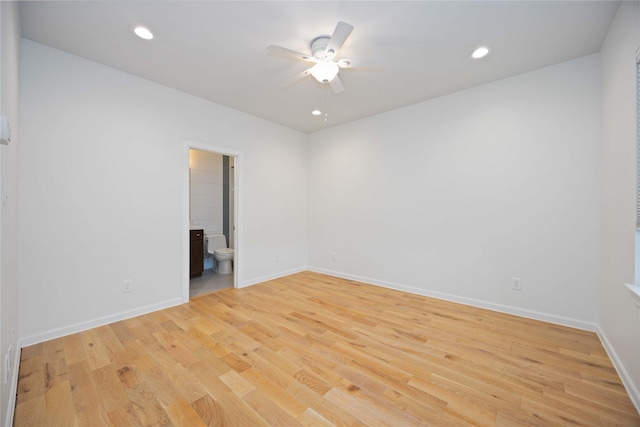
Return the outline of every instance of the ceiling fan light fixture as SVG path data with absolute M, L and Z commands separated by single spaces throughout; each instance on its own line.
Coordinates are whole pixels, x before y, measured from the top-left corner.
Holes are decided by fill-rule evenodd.
M 491 48 L 487 46 L 481 46 L 477 48 L 468 56 L 472 59 L 480 59 L 486 56 L 491 52 Z
M 330 61 L 322 61 L 315 64 L 311 69 L 311 73 L 315 79 L 319 82 L 324 83 L 328 83 L 335 78 L 339 71 L 339 67 L 336 62 Z

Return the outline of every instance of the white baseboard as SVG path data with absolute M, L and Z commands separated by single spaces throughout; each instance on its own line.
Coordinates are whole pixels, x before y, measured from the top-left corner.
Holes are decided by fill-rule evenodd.
M 94 328 L 141 315 L 182 304 L 182 298 L 176 298 L 163 302 L 141 307 L 131 310 L 113 314 L 59 328 L 54 329 L 22 338 L 20 342 L 21 347 L 25 347 L 60 337 Z
M 302 272 L 309 270 L 310 269 L 305 266 L 289 270 L 276 273 L 276 274 L 264 276 L 257 278 L 244 281 L 240 287 L 245 287 L 275 279 Z
M 13 422 L 15 411 L 16 399 L 17 393 L 17 389 L 19 374 L 19 366 L 21 354 L 21 348 L 16 348 L 16 349 L 12 366 L 13 367 L 12 372 L 11 384 L 10 388 L 6 414 L 4 425 L 5 427 L 9 427 L 13 426 Z
M 90 320 L 32 335 L 22 338 L 20 342 L 21 347 L 25 347 L 67 335 L 79 332 L 137 316 L 178 305 L 183 303 L 182 298 L 176 298 L 171 300 L 134 309 Z M 280 272 L 275 274 L 245 281 L 238 287 L 243 287 L 301 272 L 306 271 L 307 267 L 306 266 Z
M 514 315 L 590 331 L 596 332 L 621 380 L 634 406 L 640 413 L 640 391 L 627 371 L 604 332 L 598 324 L 535 311 L 527 310 L 459 296 L 409 287 L 397 284 L 338 272 L 319 268 L 310 267 L 309 270 L 320 273 L 383 287 L 407 292 L 459 303 Z
M 463 304 L 495 311 L 590 331 L 596 332 L 624 385 L 635 407 L 640 413 L 640 392 L 634 383 L 605 334 L 597 324 L 550 314 L 473 299 L 440 292 L 426 290 L 354 275 L 313 267 L 301 267 L 245 281 L 240 287 L 245 287 L 305 271 L 310 271 L 387 288 Z M 171 300 L 118 313 L 33 335 L 23 338 L 20 342 L 21 347 L 24 347 L 130 318 L 174 306 L 182 304 L 182 298 L 176 298 Z M 5 421 L 5 426 L 12 426 L 13 420 L 18 379 L 20 352 L 19 347 L 15 353 L 9 405 Z
M 560 316 L 494 303 L 440 292 L 411 287 L 394 283 L 323 269 L 321 268 L 309 267 L 309 271 L 311 271 L 383 287 L 443 300 L 486 309 L 499 312 L 561 325 L 589 331 L 595 332 L 598 324 Z
M 634 383 L 632 378 L 627 371 L 607 337 L 603 330 L 598 325 L 597 334 L 601 341 L 605 350 L 613 364 L 632 402 L 638 411 L 640 412 L 640 392 Z

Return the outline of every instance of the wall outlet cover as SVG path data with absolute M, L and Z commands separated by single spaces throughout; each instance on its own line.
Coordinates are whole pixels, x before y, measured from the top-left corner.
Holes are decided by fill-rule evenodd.
M 512 285 L 512 289 L 514 290 L 518 290 L 518 291 L 522 290 L 522 279 L 520 278 L 512 278 L 513 282 Z

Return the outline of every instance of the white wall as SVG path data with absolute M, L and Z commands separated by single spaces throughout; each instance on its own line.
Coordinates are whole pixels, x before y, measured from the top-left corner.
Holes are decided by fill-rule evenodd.
M 365 281 L 586 328 L 599 324 L 599 331 L 637 405 L 640 382 L 640 313 L 622 283 L 633 280 L 633 221 L 635 177 L 635 123 L 633 54 L 639 45 L 637 2 L 623 2 L 599 57 L 593 55 L 306 136 L 290 130 L 29 41 L 23 41 L 20 95 L 20 146 L 14 118 L 14 145 L 0 148 L 3 175 L 8 172 L 12 199 L 1 211 L 1 349 L 4 356 L 9 329 L 18 325 L 16 203 L 20 189 L 20 336 L 28 344 L 139 311 L 173 303 L 180 299 L 183 265 L 183 153 L 186 140 L 242 151 L 244 160 L 244 253 L 245 285 L 305 268 L 307 262 L 313 269 Z M 17 76 L 14 70 L 19 30 L 16 5 L 2 1 L 2 112 L 17 118 Z M 120 291 L 122 279 L 133 279 L 134 293 L 123 295 Z M 513 276 L 523 278 L 522 292 L 510 290 Z M 7 408 L 7 387 L 1 386 L 2 408 Z M 22 158 L 18 187 L 16 146 Z
M 24 39 L 21 56 L 20 107 L 21 120 L 20 169 L 20 330 L 24 345 L 121 317 L 179 302 L 182 295 L 183 273 L 189 274 L 182 253 L 188 219 L 184 215 L 188 188 L 184 185 L 186 146 L 187 140 L 242 152 L 244 203 L 243 246 L 244 285 L 306 267 L 306 226 L 307 212 L 306 135 Z M 132 279 L 133 293 L 121 294 L 121 286 L 123 279 Z M 273 252 L 280 252 L 280 263 L 274 263 Z
M 309 149 L 309 263 L 313 269 L 414 292 L 436 296 L 591 329 L 597 320 L 598 234 L 598 158 L 600 134 L 599 55 L 592 55 L 437 99 L 311 134 Z M 512 291 L 512 277 L 522 278 L 522 291 Z
M 601 239 L 599 294 L 600 334 L 635 404 L 640 409 L 640 309 L 634 303 L 632 295 L 623 285 L 634 281 L 634 265 L 636 158 L 636 89 L 635 52 L 640 46 L 640 23 L 638 2 L 622 2 L 601 50 L 602 122 L 601 181 L 601 212 L 600 233 Z
M 0 201 L 0 364 L 0 415 L 0 424 L 10 427 L 14 408 L 18 372 L 19 350 L 19 315 L 18 234 L 18 149 L 20 142 L 18 119 L 18 65 L 20 38 L 20 30 L 18 6 L 16 2 L 0 2 L 0 115 L 8 117 L 12 133 L 11 144 L 0 146 L 0 177 L 6 178 L 9 197 L 6 204 Z M 9 381 L 5 384 L 4 379 L 5 370 L 4 366 L 5 357 L 9 357 L 10 367 L 8 374 Z
M 223 156 L 216 153 L 197 150 L 189 150 L 190 176 L 190 226 L 202 228 L 205 234 L 223 234 Z

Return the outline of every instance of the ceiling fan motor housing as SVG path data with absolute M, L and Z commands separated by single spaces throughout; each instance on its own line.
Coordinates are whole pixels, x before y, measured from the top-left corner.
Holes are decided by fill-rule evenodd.
M 330 41 L 330 37 L 326 36 L 320 36 L 313 39 L 310 45 L 312 56 L 318 61 L 327 59 L 331 60 L 335 52 L 331 51 L 326 51 L 328 45 Z
M 353 30 L 353 25 L 340 21 L 336 26 L 331 36 L 324 35 L 316 37 L 310 41 L 310 47 L 311 55 L 309 55 L 273 45 L 268 47 L 268 52 L 298 60 L 315 63 L 312 67 L 304 71 L 288 81 L 288 82 L 282 86 L 287 86 L 311 74 L 319 83 L 329 83 L 333 92 L 337 94 L 344 91 L 344 87 L 337 75 L 342 67 L 351 67 L 350 61 L 346 60 L 335 61 L 338 52 Z

